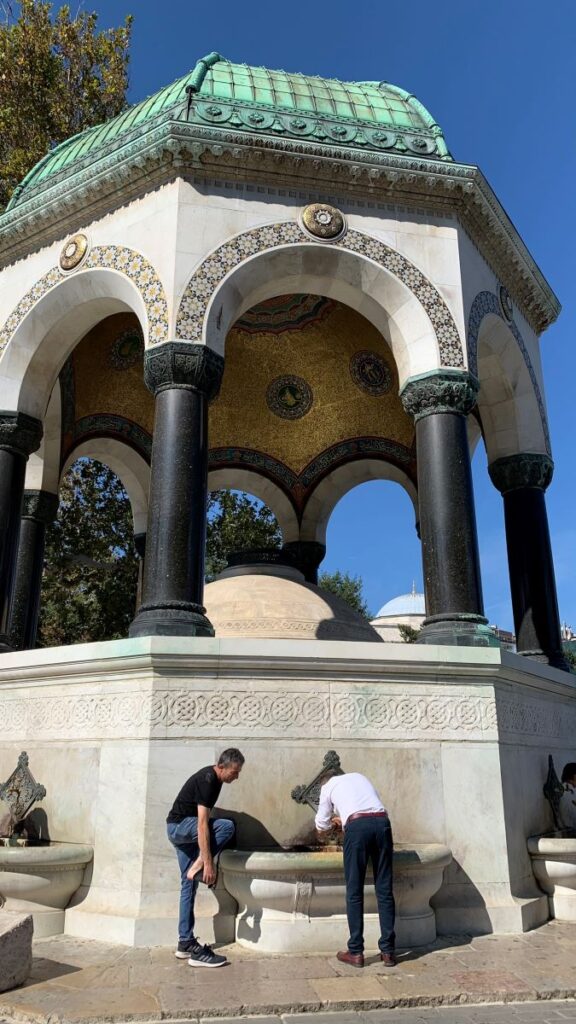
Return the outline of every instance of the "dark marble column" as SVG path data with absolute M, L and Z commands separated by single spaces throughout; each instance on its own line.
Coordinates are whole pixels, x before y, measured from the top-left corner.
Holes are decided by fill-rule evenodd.
M 441 370 L 408 380 L 401 393 L 404 408 L 415 419 L 420 524 L 427 617 L 424 621 L 419 643 L 477 646 L 498 645 L 484 617 L 473 492 L 466 422 L 466 417 L 475 404 L 478 387 L 477 381 L 465 372 Z
M 40 421 L 21 412 L 0 412 L 0 653 L 14 650 L 9 633 L 9 616 L 16 565 L 26 462 L 30 454 L 39 447 L 42 436 L 42 425 Z
M 302 572 L 305 578 L 306 582 L 317 585 L 318 581 L 318 569 L 326 554 L 326 546 L 318 542 L 310 541 L 295 541 L 284 544 L 282 549 L 290 558 L 295 567 Z
M 555 578 L 544 493 L 553 476 L 553 461 L 548 455 L 521 453 L 499 459 L 489 466 L 490 479 L 503 496 L 510 581 L 517 649 L 518 653 L 565 670 L 569 669 L 562 650 L 560 619 L 558 609 Z
M 59 501 L 57 494 L 44 491 L 24 490 L 19 542 L 10 616 L 10 637 L 13 647 L 19 650 L 35 648 L 39 615 L 46 528 L 56 517 Z
M 130 636 L 165 635 L 212 636 L 214 632 L 202 604 L 204 580 L 204 557 L 207 507 L 208 403 L 218 393 L 224 365 L 223 358 L 204 346 L 183 342 L 172 342 L 148 350 L 145 356 L 145 381 L 156 400 L 142 603 L 130 629 Z
M 136 614 L 140 607 L 142 599 L 143 575 L 145 555 L 146 545 L 146 533 L 142 532 L 134 535 L 134 542 L 139 561 L 138 570 L 138 576 L 136 597 L 135 610 Z

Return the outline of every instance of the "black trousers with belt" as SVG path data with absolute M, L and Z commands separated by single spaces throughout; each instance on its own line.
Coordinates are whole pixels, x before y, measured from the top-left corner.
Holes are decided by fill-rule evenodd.
M 395 945 L 394 921 L 395 917 L 395 905 L 393 893 L 393 839 L 389 818 L 385 816 L 362 816 L 346 823 L 343 848 L 347 914 L 350 936 L 348 943 L 348 951 L 355 954 L 364 952 L 364 888 L 367 866 L 371 862 L 373 871 L 380 925 L 379 947 L 381 952 L 393 952 Z

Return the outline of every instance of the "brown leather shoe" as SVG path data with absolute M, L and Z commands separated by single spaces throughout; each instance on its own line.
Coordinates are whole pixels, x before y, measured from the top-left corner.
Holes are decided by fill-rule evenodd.
M 364 968 L 364 955 L 361 953 L 357 955 L 346 950 L 337 953 L 337 958 L 340 962 L 359 968 Z
M 380 952 L 380 959 L 383 964 L 388 967 L 393 967 L 397 965 L 397 960 L 395 954 L 391 952 Z

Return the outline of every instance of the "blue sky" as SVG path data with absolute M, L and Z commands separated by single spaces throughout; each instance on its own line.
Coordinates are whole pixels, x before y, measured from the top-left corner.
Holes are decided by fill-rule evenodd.
M 576 6 L 572 0 L 557 0 L 546 4 L 532 0 L 446 0 L 388 3 L 384 0 L 297 0 L 283 5 L 259 1 L 198 5 L 175 0 L 160 4 L 145 0 L 92 0 L 102 26 L 116 23 L 128 12 L 135 16 L 132 52 L 130 100 L 137 101 L 189 70 L 199 56 L 216 49 L 231 60 L 351 80 L 387 80 L 414 92 L 439 121 L 455 159 L 479 165 L 564 306 L 561 318 L 541 339 L 549 417 L 556 471 L 547 499 L 562 619 L 576 626 L 575 553 L 576 547 L 573 410 L 576 403 L 571 345 L 576 344 L 575 258 L 575 82 Z M 386 600 L 422 582 L 421 561 L 410 502 L 399 486 L 377 482 L 355 489 L 337 505 L 329 530 L 326 569 L 342 568 L 363 577 L 369 606 L 375 611 Z M 501 498 L 488 479 L 483 448 L 473 458 L 473 466 L 486 615 L 503 628 L 512 628 Z

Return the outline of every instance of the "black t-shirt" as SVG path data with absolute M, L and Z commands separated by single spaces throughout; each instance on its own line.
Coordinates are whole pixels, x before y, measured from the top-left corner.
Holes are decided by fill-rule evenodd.
M 221 790 L 222 785 L 217 776 L 213 766 L 207 766 L 197 772 L 187 780 L 179 793 L 167 818 L 167 823 L 180 823 L 185 817 L 198 817 L 198 805 L 213 809 Z

